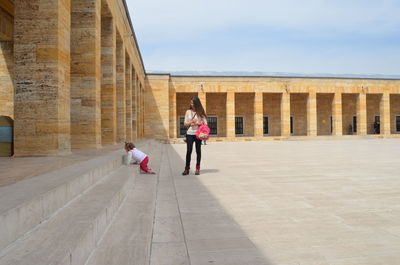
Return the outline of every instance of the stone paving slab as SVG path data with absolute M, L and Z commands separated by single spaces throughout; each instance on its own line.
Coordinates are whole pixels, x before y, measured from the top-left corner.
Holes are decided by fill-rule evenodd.
M 374 264 L 399 265 L 400 256 L 400 141 L 396 139 L 373 139 L 264 142 L 211 143 L 202 147 L 203 157 L 201 176 L 195 176 L 193 170 L 189 176 L 181 176 L 184 165 L 185 145 L 180 144 L 170 145 L 168 153 L 177 206 L 169 199 L 174 196 L 166 181 L 158 198 L 156 210 L 162 216 L 175 216 L 169 223 L 182 223 L 182 233 L 190 264 L 232 264 L 309 265 L 349 265 Z M 184 256 L 181 242 L 173 244 L 173 239 L 166 237 L 161 248 L 158 242 L 153 242 L 157 260 L 163 260 L 170 265 L 168 258 L 177 253 Z M 180 218 L 176 218 L 176 206 L 179 211 Z M 191 159 L 195 162 L 195 151 Z M 184 257 L 178 264 L 184 264 Z
M 180 175 L 184 168 L 185 144 L 168 145 L 154 144 L 154 151 L 160 151 L 159 155 L 150 155 L 150 164 L 158 171 L 158 175 L 140 175 L 136 180 L 135 185 L 89 264 L 93 265 L 110 264 L 193 265 L 371 265 L 399 265 L 400 256 L 400 139 L 333 140 L 261 142 L 210 143 L 202 148 L 203 155 L 201 175 L 195 177 L 193 169 L 188 177 Z M 195 162 L 195 151 L 191 159 Z

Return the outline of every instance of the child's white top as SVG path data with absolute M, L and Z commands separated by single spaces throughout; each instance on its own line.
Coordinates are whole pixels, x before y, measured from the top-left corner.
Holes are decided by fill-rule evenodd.
M 128 152 L 128 157 L 127 159 L 129 164 L 130 164 L 136 161 L 136 162 L 141 163 L 147 156 L 146 154 L 136 148 L 133 149 Z

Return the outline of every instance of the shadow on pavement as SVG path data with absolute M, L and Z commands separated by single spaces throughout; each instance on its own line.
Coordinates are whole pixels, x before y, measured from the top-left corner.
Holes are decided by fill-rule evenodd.
M 213 264 L 240 265 L 271 265 L 273 264 L 255 245 L 249 238 L 237 222 L 232 218 L 224 207 L 202 182 L 210 174 L 219 172 L 219 169 L 203 169 L 200 176 L 195 176 L 193 170 L 188 176 L 182 176 L 181 173 L 185 163 L 182 158 L 171 145 L 166 145 L 163 159 L 168 160 L 170 178 L 166 177 L 166 172 L 160 172 L 164 176 L 160 176 L 157 204 L 158 204 L 158 211 L 163 210 L 159 207 L 167 202 L 167 188 L 169 181 L 173 187 L 176 198 L 178 216 L 173 223 L 180 219 L 182 226 L 183 238 L 187 253 L 191 265 Z M 224 185 L 217 180 L 213 185 Z M 162 238 L 157 239 L 157 235 L 154 239 L 162 242 Z M 219 176 L 210 176 L 212 179 Z M 156 228 L 157 226 L 157 216 L 156 218 Z M 161 170 L 169 170 L 165 168 Z

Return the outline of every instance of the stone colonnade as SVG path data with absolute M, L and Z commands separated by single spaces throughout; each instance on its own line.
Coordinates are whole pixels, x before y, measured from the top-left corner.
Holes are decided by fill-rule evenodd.
M 215 102 L 219 100 L 208 100 L 207 93 L 203 92 L 195 93 L 182 92 L 173 94 L 171 98 L 178 98 L 172 108 L 180 109 L 176 104 L 187 104 L 194 95 L 199 97 L 209 116 L 219 118 L 224 124 L 219 126 L 217 136 L 231 138 L 243 136 L 257 137 L 272 136 L 307 136 L 330 135 L 336 136 L 378 134 L 387 136 L 400 133 L 398 128 L 400 113 L 400 94 L 380 93 L 382 94 L 354 93 L 267 93 L 260 92 L 248 93 L 235 92 L 217 93 L 209 93 L 214 97 L 223 99 L 219 107 L 226 108 L 225 113 L 210 107 L 207 111 L 208 101 Z M 175 111 L 176 117 L 171 117 L 172 121 L 170 125 L 172 127 L 170 138 L 180 137 L 178 119 L 184 117 L 184 112 L 187 108 Z M 238 127 L 234 120 L 238 117 L 244 117 L 243 126 L 245 131 L 239 134 L 234 130 Z M 376 116 L 379 121 L 379 130 L 375 132 L 374 124 Z M 265 102 L 269 97 L 275 97 L 275 101 Z M 344 104 L 355 105 L 351 111 Z M 275 133 L 271 133 L 272 127 L 276 128 Z M 275 114 L 268 115 L 268 112 L 275 112 Z M 396 109 L 396 111 L 391 113 L 391 109 Z M 251 99 L 246 101 L 245 96 Z M 240 105 L 242 110 L 238 112 Z M 270 118 L 264 121 L 266 117 Z M 318 108 L 319 105 L 324 105 Z
M 134 140 L 143 137 L 143 130 L 140 124 L 143 120 L 143 93 L 145 73 L 141 57 L 124 0 L 50 0 L 44 1 L 34 0 L 28 1 L 16 0 L 9 5 L 13 8 L 14 37 L 10 40 L 14 47 L 12 61 L 14 72 L 14 139 L 16 156 L 52 155 L 68 153 L 73 149 L 81 149 L 98 148 L 105 145 Z
M 394 80 L 331 78 L 289 78 L 267 77 L 210 77 L 155 75 L 148 75 L 146 107 L 158 109 L 158 113 L 147 114 L 149 119 L 154 120 L 158 124 L 166 123 L 165 130 L 150 123 L 147 136 L 156 134 L 158 138 L 176 139 L 183 136 L 182 119 L 192 96 L 199 96 L 214 127 L 214 140 L 234 140 L 242 137 L 256 139 L 267 139 L 270 135 L 274 138 L 279 137 L 305 136 L 309 137 L 355 135 L 362 136 L 370 134 L 379 135 L 383 137 L 395 137 L 400 136 L 400 80 Z M 168 95 L 163 96 L 168 102 L 161 100 L 161 91 L 168 91 Z M 163 104 L 170 107 L 164 110 L 159 109 Z M 379 127 L 373 127 L 376 120 Z

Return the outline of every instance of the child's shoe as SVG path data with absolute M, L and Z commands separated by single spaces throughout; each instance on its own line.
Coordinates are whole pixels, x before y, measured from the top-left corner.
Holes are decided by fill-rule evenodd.
M 200 166 L 196 166 L 195 176 L 196 175 L 200 175 Z

